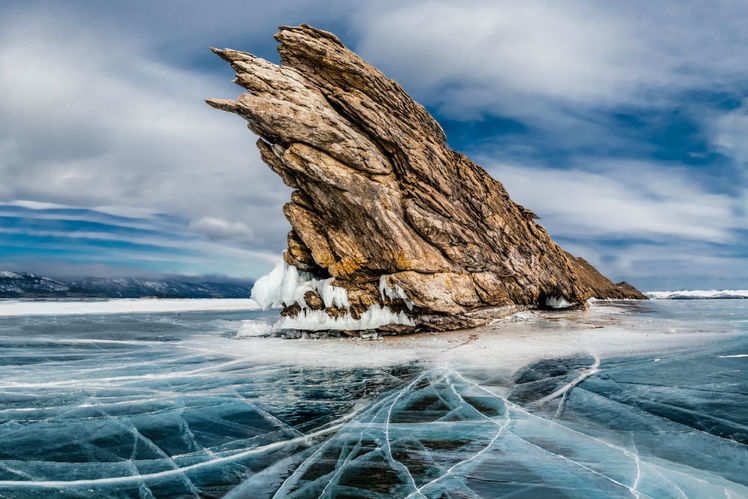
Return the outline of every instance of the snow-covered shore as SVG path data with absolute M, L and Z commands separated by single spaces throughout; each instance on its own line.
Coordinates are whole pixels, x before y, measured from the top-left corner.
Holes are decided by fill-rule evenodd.
M 257 310 L 261 307 L 253 299 L 117 299 L 95 300 L 0 300 L 0 317 L 21 316 L 57 315 L 123 314 L 128 313 L 146 313 L 208 311 Z

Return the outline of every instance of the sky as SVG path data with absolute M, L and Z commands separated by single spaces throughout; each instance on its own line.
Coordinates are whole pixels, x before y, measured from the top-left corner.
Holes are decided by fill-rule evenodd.
M 300 0 L 264 2 L 222 1 L 34 2 L 9 0 L 0 9 L 0 267 L 63 276 L 99 275 L 212 274 L 255 278 L 271 269 L 283 250 L 289 226 L 281 211 L 291 192 L 260 160 L 254 137 L 239 117 L 208 108 L 204 98 L 235 98 L 242 90 L 231 83 L 233 71 L 207 49 L 211 46 L 236 48 L 278 62 L 273 35 L 279 25 L 307 23 L 336 33 L 346 45 L 394 79 L 442 123 L 451 146 L 469 156 L 505 185 L 513 199 L 534 211 L 553 238 L 566 249 L 589 260 L 614 281 L 626 280 L 643 289 L 748 288 L 748 3 L 742 1 L 618 2 L 492 1 L 463 3 L 432 1 L 313 2 Z

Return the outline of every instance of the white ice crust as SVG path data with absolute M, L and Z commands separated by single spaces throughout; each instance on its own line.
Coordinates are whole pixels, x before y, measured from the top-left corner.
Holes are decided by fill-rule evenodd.
M 383 300 L 387 298 L 391 300 L 401 299 L 406 305 L 409 310 L 412 310 L 414 305 L 402 288 L 396 284 L 391 288 L 387 285 L 386 276 L 382 275 L 379 282 L 379 292 Z
M 330 317 L 324 310 L 310 310 L 303 296 L 309 291 L 315 291 L 321 298 L 326 307 L 334 307 L 346 310 L 351 310 L 346 289 L 331 285 L 334 279 L 316 279 L 309 273 L 301 271 L 282 260 L 270 273 L 257 280 L 251 292 L 252 298 L 264 309 L 297 303 L 301 306 L 302 310 L 296 317 L 283 317 L 273 325 L 273 330 L 292 329 L 321 330 L 358 330 L 373 329 L 389 324 L 414 325 L 414 321 L 402 312 L 396 313 L 387 307 L 376 305 L 370 307 L 357 320 L 348 312 L 337 318 Z M 398 298 L 404 299 L 408 308 L 412 307 L 403 290 L 398 285 L 392 290 L 380 279 L 380 293 L 393 299 Z
M 748 290 L 681 290 L 679 291 L 650 291 L 645 293 L 650 299 L 713 299 L 748 298 Z
M 266 335 L 272 332 L 272 325 L 268 322 L 260 320 L 253 320 L 242 320 L 240 328 L 236 331 L 236 337 L 253 337 Z
M 258 279 L 252 288 L 251 297 L 260 304 L 263 309 L 283 307 L 283 304 L 290 305 L 297 301 L 302 308 L 306 308 L 304 294 L 309 291 L 316 291 L 322 299 L 326 307 L 350 308 L 346 290 L 332 285 L 332 278 L 326 279 L 315 279 L 310 273 L 299 271 L 296 267 L 289 265 L 284 261 L 280 261 L 270 273 Z
M 253 299 L 141 299 L 112 299 L 91 301 L 79 300 L 52 300 L 48 301 L 32 300 L 0 300 L 0 317 L 14 316 L 51 315 L 79 315 L 141 313 L 185 312 L 194 311 L 258 310 L 260 306 Z
M 556 309 L 561 309 L 568 308 L 572 306 L 572 304 L 568 302 L 565 298 L 561 297 L 549 297 L 546 299 L 545 306 Z
M 288 329 L 329 330 L 360 330 L 373 329 L 390 324 L 415 325 L 414 321 L 403 312 L 395 313 L 387 307 L 372 305 L 361 315 L 360 319 L 354 319 L 350 312 L 339 318 L 330 317 L 324 310 L 316 310 L 304 309 L 295 317 L 283 317 L 274 326 L 275 330 Z

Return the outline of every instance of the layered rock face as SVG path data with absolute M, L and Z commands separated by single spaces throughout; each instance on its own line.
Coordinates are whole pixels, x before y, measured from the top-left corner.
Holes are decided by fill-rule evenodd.
M 287 292 L 282 315 L 289 319 L 322 314 L 347 326 L 383 310 L 401 319 L 392 324 L 366 323 L 381 330 L 441 330 L 480 325 L 519 306 L 538 307 L 585 303 L 586 298 L 644 297 L 636 290 L 614 285 L 587 264 L 580 272 L 580 262 L 557 246 L 529 210 L 512 201 L 502 185 L 462 154 L 448 148 L 443 129 L 423 107 L 411 99 L 400 86 L 344 46 L 336 36 L 306 25 L 282 28 L 275 36 L 282 62 L 278 66 L 251 54 L 229 49 L 212 51 L 231 64 L 237 76 L 234 82 L 248 90 L 235 100 L 208 99 L 208 105 L 243 116 L 251 130 L 261 137 L 257 142 L 263 161 L 295 190 L 283 210 L 291 225 L 285 261 L 308 282 L 324 283 L 306 287 L 303 295 Z M 323 300 L 323 288 L 345 289 L 345 301 Z

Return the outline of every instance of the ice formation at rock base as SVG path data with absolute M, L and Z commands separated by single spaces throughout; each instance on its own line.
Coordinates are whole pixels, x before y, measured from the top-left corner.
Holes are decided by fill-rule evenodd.
M 274 326 L 274 330 L 279 331 L 287 329 L 320 331 L 318 330 L 371 330 L 390 325 L 403 325 L 414 326 L 415 322 L 403 312 L 394 313 L 388 308 L 376 304 L 371 306 L 357 319 L 352 317 L 350 313 L 337 317 L 332 317 L 323 310 L 316 310 L 304 309 L 295 316 L 291 317 L 282 317 Z
M 550 308 L 557 309 L 565 309 L 574 306 L 574 304 L 570 303 L 562 297 L 551 296 L 547 298 L 545 302 L 545 306 Z
M 294 266 L 288 265 L 283 258 L 273 269 L 270 273 L 259 278 L 254 285 L 251 292 L 251 298 L 265 308 L 289 306 L 295 303 L 299 303 L 304 308 L 308 307 L 304 296 L 307 292 L 312 291 L 318 294 L 326 307 L 337 307 L 346 309 L 350 307 L 345 289 L 332 285 L 333 278 L 323 279 L 317 279 L 307 272 L 300 271 Z
M 374 330 L 387 326 L 398 325 L 413 327 L 417 324 L 410 314 L 415 306 L 406 293 L 398 284 L 389 284 L 387 275 L 380 276 L 377 289 L 383 302 L 397 302 L 403 304 L 407 310 L 394 311 L 386 305 L 372 304 L 363 312 L 355 316 L 351 312 L 351 307 L 346 289 L 333 284 L 334 278 L 318 279 L 308 272 L 300 271 L 294 266 L 287 264 L 285 257 L 275 266 L 271 272 L 258 279 L 251 292 L 252 299 L 265 309 L 285 307 L 295 304 L 300 308 L 295 314 L 286 314 L 273 325 L 272 331 L 295 330 L 318 331 L 351 331 Z M 547 308 L 559 310 L 569 309 L 579 305 L 568 301 L 561 296 L 548 296 L 543 304 Z M 325 307 L 310 308 L 306 296 L 311 292 L 320 298 Z M 336 310 L 335 314 L 327 313 L 331 309 Z
M 387 281 L 387 276 L 383 275 L 380 278 L 378 287 L 380 295 L 382 299 L 397 300 L 402 300 L 406 305 L 409 311 L 413 309 L 414 305 L 405 292 L 400 286 L 396 284 L 391 288 Z
M 289 306 L 297 303 L 301 309 L 295 314 L 283 316 L 273 326 L 272 331 L 282 331 L 287 329 L 316 331 L 325 330 L 348 330 L 353 331 L 372 330 L 391 325 L 415 326 L 415 321 L 402 311 L 396 312 L 386 306 L 373 304 L 356 317 L 352 314 L 346 289 L 334 286 L 332 278 L 322 279 L 315 278 L 308 272 L 299 271 L 295 266 L 289 265 L 283 258 L 270 273 L 258 279 L 251 292 L 252 298 L 264 308 Z M 412 304 L 399 286 L 389 287 L 383 275 L 378 286 L 383 297 L 392 300 L 403 300 L 410 311 Z M 311 309 L 304 295 L 310 292 L 314 293 L 321 298 L 325 308 Z M 343 312 L 333 316 L 327 312 L 332 308 Z

